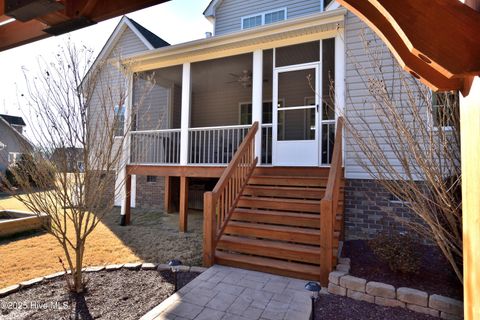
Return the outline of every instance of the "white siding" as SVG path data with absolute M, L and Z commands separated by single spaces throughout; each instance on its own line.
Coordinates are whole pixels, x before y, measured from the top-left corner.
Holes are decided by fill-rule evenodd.
M 321 8 L 321 0 L 271 0 L 267 1 L 249 0 L 223 0 L 219 7 L 216 9 L 215 35 L 221 35 L 241 30 L 241 17 L 252 15 L 276 9 L 287 8 L 287 19 L 313 13 L 319 12 Z
M 386 45 L 362 22 L 356 16 L 349 12 L 346 18 L 346 30 L 345 34 L 346 50 L 346 100 L 345 115 L 349 124 L 355 127 L 355 131 L 368 140 L 368 136 L 374 136 L 378 139 L 384 139 L 386 132 L 381 122 L 366 84 L 374 79 L 382 79 L 387 87 L 388 92 L 392 95 L 392 100 L 397 102 L 398 110 L 402 111 L 406 121 L 412 121 L 408 111 L 410 107 L 404 88 L 402 88 L 400 78 L 405 77 L 410 82 L 416 81 L 411 76 L 400 70 L 399 66 Z M 345 140 L 346 144 L 345 151 L 345 174 L 347 179 L 372 179 L 367 170 L 359 164 L 359 159 L 366 160 L 366 156 L 360 151 L 351 133 L 347 130 Z M 389 161 L 398 171 L 402 172 L 400 165 L 390 146 L 386 144 L 383 147 L 384 153 Z M 374 73 L 372 66 L 372 56 L 378 57 L 381 67 L 381 73 Z

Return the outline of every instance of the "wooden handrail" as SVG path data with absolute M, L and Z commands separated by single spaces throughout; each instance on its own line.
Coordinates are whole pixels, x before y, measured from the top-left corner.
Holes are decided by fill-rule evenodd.
M 258 159 L 255 155 L 255 138 L 259 125 L 256 121 L 249 130 L 243 141 L 240 145 L 232 159 L 220 178 L 212 192 L 206 192 L 204 195 L 204 251 L 203 255 L 204 265 L 211 266 L 214 262 L 214 257 L 217 243 L 223 233 L 232 214 L 239 200 L 244 188 L 258 163 Z
M 320 275 L 320 281 L 323 286 L 327 286 L 329 273 L 333 270 L 333 251 L 334 229 L 340 193 L 341 182 L 343 173 L 342 166 L 342 153 L 343 129 L 344 119 L 340 116 L 337 121 L 336 129 L 335 142 L 330 170 L 325 193 L 320 203 Z

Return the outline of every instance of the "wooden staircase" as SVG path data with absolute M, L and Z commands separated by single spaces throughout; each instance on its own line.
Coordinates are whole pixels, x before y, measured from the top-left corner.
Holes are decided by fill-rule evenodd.
M 320 201 L 324 194 L 328 178 L 328 169 L 320 168 L 277 168 L 256 168 L 244 189 L 223 234 L 218 242 L 215 254 L 215 262 L 221 264 L 305 279 L 319 280 L 320 252 Z M 343 202 L 338 205 L 335 226 L 334 248 L 338 248 L 343 216 Z M 332 256 L 334 264 L 336 256 Z M 341 195 L 343 199 L 343 189 Z
M 255 155 L 255 136 L 258 130 L 258 123 L 254 123 L 212 192 L 205 192 L 204 197 L 204 265 L 209 266 L 215 263 L 304 279 L 319 280 L 325 287 L 328 282 L 328 274 L 334 269 L 339 241 L 343 233 L 343 214 L 344 184 L 342 164 L 342 143 L 335 143 L 330 168 L 304 167 L 256 167 L 258 159 Z M 336 141 L 342 141 L 343 119 L 339 117 L 336 130 Z

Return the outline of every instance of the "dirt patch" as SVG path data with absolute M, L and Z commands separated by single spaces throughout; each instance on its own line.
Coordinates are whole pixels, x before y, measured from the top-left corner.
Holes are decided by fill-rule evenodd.
M 418 313 L 402 308 L 385 307 L 361 301 L 354 300 L 349 298 L 333 295 L 325 295 L 321 294 L 318 299 L 315 305 L 316 318 L 321 319 L 350 320 L 352 319 L 361 320 L 382 320 L 386 319 L 391 320 L 402 320 L 406 319 L 413 320 L 433 320 L 438 318 Z
M 0 318 L 6 320 L 27 319 L 31 320 L 50 319 L 104 319 L 109 320 L 126 319 L 138 319 L 160 303 L 173 293 L 174 289 L 173 278 L 170 272 L 120 270 L 109 272 L 105 271 L 88 274 L 88 291 L 80 295 L 69 294 L 66 290 L 64 280 L 60 278 L 51 281 L 47 281 L 0 299 Z M 179 287 L 183 286 L 196 277 L 199 273 L 181 272 L 178 275 Z
M 463 288 L 457 277 L 444 257 L 435 247 L 424 245 L 418 245 L 417 249 L 421 257 L 420 271 L 416 274 L 409 274 L 395 273 L 390 270 L 388 265 L 377 259 L 373 252 L 368 245 L 367 241 L 361 240 L 345 241 L 343 255 L 351 259 L 351 265 L 350 274 L 371 281 L 376 281 L 390 284 L 396 287 L 409 287 L 425 291 L 431 294 L 438 294 L 457 299 L 463 300 Z

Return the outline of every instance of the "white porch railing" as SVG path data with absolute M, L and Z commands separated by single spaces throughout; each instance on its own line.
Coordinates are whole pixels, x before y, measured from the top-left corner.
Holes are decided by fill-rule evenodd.
M 130 163 L 137 164 L 180 164 L 180 129 L 167 129 L 165 130 L 133 131 L 131 133 L 131 140 Z
M 261 160 L 261 164 L 272 164 L 272 128 L 273 130 L 272 124 L 261 124 L 262 143 Z
M 189 147 L 188 164 L 212 164 L 225 165 L 230 162 L 234 154 L 248 132 L 251 125 L 242 125 L 238 126 L 225 126 L 215 127 L 193 128 L 189 128 Z

